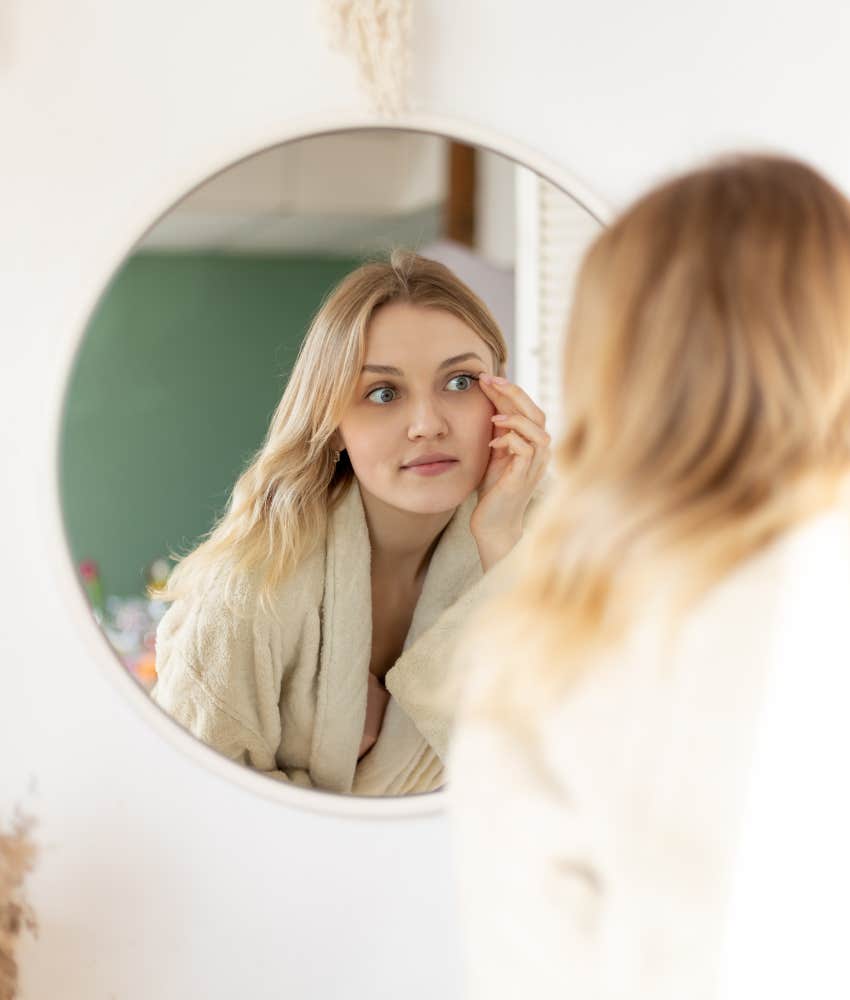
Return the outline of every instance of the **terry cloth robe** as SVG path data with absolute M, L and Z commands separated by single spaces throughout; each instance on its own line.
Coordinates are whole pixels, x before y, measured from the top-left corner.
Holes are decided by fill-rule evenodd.
M 467 971 L 467 1000 L 557 1000 L 723 1000 L 725 996 L 785 997 L 784 977 L 774 969 L 806 971 L 797 954 L 801 939 L 807 940 L 813 981 L 823 961 L 846 970 L 844 951 L 837 951 L 842 928 L 831 936 L 836 950 L 823 949 L 830 933 L 805 933 L 830 921 L 847 897 L 840 886 L 847 846 L 818 825 L 843 811 L 845 758 L 835 755 L 839 712 L 819 712 L 816 704 L 840 700 L 847 666 L 847 610 L 850 606 L 850 506 L 840 505 L 790 530 L 718 581 L 671 632 L 650 600 L 626 640 L 585 665 L 573 687 L 549 700 L 535 726 L 535 740 L 514 736 L 502 722 L 472 713 L 495 661 L 525 667 L 522 651 L 488 650 L 484 633 L 457 647 L 464 684 L 456 706 L 447 784 Z M 739 897 L 748 908 L 737 928 L 739 964 L 754 972 L 749 991 L 727 981 L 732 993 L 721 993 L 728 923 L 735 894 L 736 857 L 749 797 L 760 790 L 748 782 L 752 761 L 758 759 L 762 716 L 769 717 L 778 678 L 794 679 L 807 696 L 785 730 L 787 765 L 772 790 L 780 807 L 759 828 L 774 864 L 772 878 L 761 877 L 762 896 Z M 840 991 L 809 991 L 800 978 L 792 996 L 838 996 Z M 831 739 L 823 739 L 818 728 L 832 719 Z M 796 814 L 801 803 L 809 805 L 808 824 Z M 819 803 L 807 793 L 812 782 L 822 791 Z M 750 844 L 749 861 L 761 856 L 758 844 Z M 812 855 L 827 850 L 829 854 L 813 866 Z M 790 825 L 799 835 L 796 841 L 785 834 Z M 753 965 L 747 940 L 761 962 Z M 813 868 L 824 876 L 811 886 Z
M 468 525 L 478 497 L 474 492 L 454 513 L 434 551 L 401 655 L 384 677 L 390 696 L 378 741 L 359 762 L 357 758 L 365 723 L 372 632 L 370 541 L 359 487 L 356 480 L 329 517 L 325 540 L 275 592 L 273 614 L 263 613 L 248 582 L 240 594 L 248 613 L 231 610 L 223 600 L 221 584 L 215 583 L 203 593 L 175 601 L 160 622 L 157 634 L 157 682 L 151 693 L 154 701 L 193 735 L 229 758 L 275 778 L 338 793 L 400 795 L 440 788 L 450 723 L 449 712 L 435 693 L 446 677 L 452 645 L 471 608 L 490 591 L 495 568 L 483 575 L 477 547 Z

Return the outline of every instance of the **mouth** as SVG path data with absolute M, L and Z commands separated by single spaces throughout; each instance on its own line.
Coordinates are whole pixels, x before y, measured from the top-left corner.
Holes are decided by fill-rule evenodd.
M 429 454 L 421 457 L 406 465 L 402 466 L 402 470 L 411 472 L 415 474 L 429 476 L 442 474 L 460 464 L 458 460 L 452 456 L 441 454 Z

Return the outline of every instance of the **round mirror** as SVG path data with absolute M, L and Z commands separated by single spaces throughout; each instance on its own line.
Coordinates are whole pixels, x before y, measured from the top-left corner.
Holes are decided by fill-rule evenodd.
M 112 277 L 82 335 L 65 391 L 60 434 L 60 499 L 68 548 L 87 606 L 122 669 L 184 732 L 230 761 L 286 786 L 345 796 L 419 796 L 439 790 L 452 712 L 440 699 L 453 640 L 490 573 L 471 526 L 496 450 L 490 447 L 498 397 L 482 376 L 505 376 L 546 412 L 548 431 L 557 434 L 560 342 L 577 264 L 600 224 L 596 213 L 532 169 L 492 150 L 411 129 L 374 127 L 315 135 L 266 149 L 220 172 L 188 194 L 152 226 Z

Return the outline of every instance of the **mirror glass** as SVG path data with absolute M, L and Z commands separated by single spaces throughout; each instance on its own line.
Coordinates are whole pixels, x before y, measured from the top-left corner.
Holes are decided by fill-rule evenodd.
M 557 434 L 560 340 L 577 263 L 601 224 L 580 202 L 521 164 L 496 153 L 432 134 L 386 128 L 331 133 L 289 142 L 246 158 L 197 187 L 156 222 L 115 273 L 88 323 L 67 382 L 61 436 L 60 489 L 68 548 L 90 609 L 119 663 L 170 717 L 214 750 L 275 780 L 342 795 L 429 794 L 440 787 L 451 712 L 438 698 L 452 639 L 486 573 L 470 522 L 491 457 L 493 395 L 481 388 L 481 373 L 505 375 L 546 411 L 549 433 Z M 386 290 L 401 272 L 417 287 L 408 297 Z

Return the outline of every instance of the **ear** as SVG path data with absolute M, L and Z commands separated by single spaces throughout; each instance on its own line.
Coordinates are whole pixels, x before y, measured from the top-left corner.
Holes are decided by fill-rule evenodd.
M 331 446 L 338 451 L 343 451 L 346 447 L 343 437 L 338 428 L 333 434 L 330 440 Z

